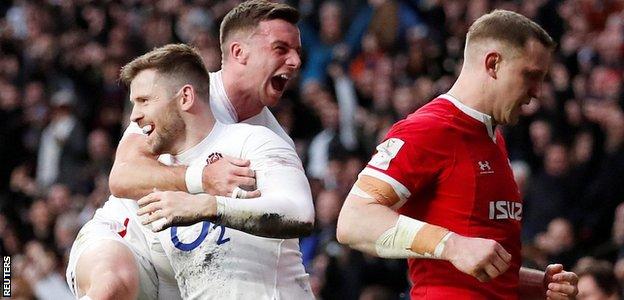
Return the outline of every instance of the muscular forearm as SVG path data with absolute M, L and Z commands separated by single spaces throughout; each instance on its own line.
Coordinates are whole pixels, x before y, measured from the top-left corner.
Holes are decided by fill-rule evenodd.
M 217 221 L 222 225 L 255 235 L 273 238 L 294 238 L 309 235 L 313 229 L 314 219 L 314 209 L 309 185 L 303 171 L 295 168 L 281 168 L 283 169 L 267 171 L 271 173 L 259 172 L 259 186 L 262 196 L 254 199 L 240 199 L 224 197 L 217 197 L 218 207 Z
M 414 223 L 419 221 L 400 215 L 389 207 L 379 204 L 375 199 L 369 199 L 350 194 L 347 199 L 340 213 L 338 221 L 337 234 L 339 242 L 346 244 L 355 249 L 377 257 L 388 258 L 434 258 L 443 259 L 439 256 L 433 255 L 433 249 L 423 245 L 429 243 L 414 242 L 423 240 L 414 236 L 420 231 Z M 427 224 L 430 228 L 441 228 Z
M 156 156 L 149 153 L 145 141 L 145 137 L 139 134 L 129 134 L 121 140 L 116 153 L 116 158 L 110 175 L 109 184 L 111 192 L 115 197 L 134 199 L 138 199 L 152 192 L 155 188 L 161 190 L 186 191 L 186 185 L 184 179 L 184 175 L 186 167 L 175 167 L 167 166 L 159 162 Z
M 382 234 L 396 224 L 399 214 L 387 207 L 379 204 L 373 199 L 368 199 L 350 194 L 347 198 L 342 208 L 338 219 L 337 232 L 337 238 L 340 243 L 346 244 L 355 249 L 376 256 L 381 256 L 377 253 L 376 246 L 376 242 Z M 405 258 L 409 257 L 409 252 L 405 251 L 401 256 L 399 252 L 397 256 L 385 258 Z M 375 223 L 370 221 L 375 219 Z
M 215 222 L 230 228 L 236 229 L 254 235 L 271 238 L 296 238 L 309 235 L 313 229 L 313 211 L 296 206 L 291 199 L 276 197 L 263 197 L 251 199 L 239 199 L 224 197 L 217 197 L 217 216 Z
M 544 272 L 538 270 L 526 268 L 522 267 L 519 272 L 519 295 L 520 299 L 544 299 L 545 295 L 544 280 Z
M 178 191 L 186 191 L 186 187 L 184 179 L 184 174 L 187 167 L 181 166 L 167 166 L 156 161 L 145 159 L 116 163 L 111 170 L 110 184 L 111 193 L 116 197 L 132 199 L 138 199 L 150 193 L 155 189 L 161 190 Z

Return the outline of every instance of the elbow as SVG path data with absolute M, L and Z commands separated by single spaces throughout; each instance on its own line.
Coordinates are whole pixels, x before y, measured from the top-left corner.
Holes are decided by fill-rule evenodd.
M 118 180 L 114 179 L 111 172 L 111 176 L 109 178 L 109 187 L 111 195 L 112 195 L 119 198 L 128 198 L 124 196 L 127 195 L 127 191 L 123 184 Z
M 109 187 L 111 195 L 120 198 L 130 198 L 130 190 L 127 185 L 125 180 L 123 180 L 123 177 L 119 169 L 120 167 L 115 165 L 111 170 L 109 177 Z
M 337 240 L 340 244 L 349 245 L 351 244 L 351 235 L 349 230 L 349 226 L 345 223 L 348 221 L 344 220 L 347 218 L 344 213 L 344 211 L 341 211 L 340 216 L 339 214 L 336 231 L 336 236 Z

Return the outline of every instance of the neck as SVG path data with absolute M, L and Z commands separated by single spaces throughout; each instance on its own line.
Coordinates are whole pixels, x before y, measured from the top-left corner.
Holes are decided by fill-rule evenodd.
M 242 121 L 256 115 L 261 112 L 264 106 L 260 101 L 259 96 L 253 93 L 259 88 L 250 84 L 254 82 L 254 80 L 247 78 L 247 73 L 242 68 L 239 70 L 234 67 L 229 67 L 225 64 L 223 64 L 221 74 L 226 94 L 228 97 L 237 114 L 237 121 Z
M 476 74 L 472 74 L 463 70 L 462 71 L 457 80 L 447 93 L 454 97 L 465 105 L 487 115 L 492 116 L 493 109 L 491 104 L 494 102 L 491 100 L 486 88 L 482 85 L 475 84 L 475 82 L 486 82 L 481 80 L 475 80 L 475 78 L 479 78 Z
M 211 132 L 215 122 L 213 115 L 207 104 L 203 105 L 198 105 L 182 117 L 185 124 L 184 137 L 182 137 L 181 142 L 177 148 L 178 150 L 171 154 L 177 155 L 191 148 L 199 143 Z

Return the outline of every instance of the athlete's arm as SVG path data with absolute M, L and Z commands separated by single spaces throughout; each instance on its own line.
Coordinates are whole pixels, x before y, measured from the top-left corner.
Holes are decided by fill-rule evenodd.
M 435 258 L 449 261 L 459 270 L 475 277 L 481 281 L 488 281 L 505 272 L 509 266 L 511 255 L 499 244 L 493 240 L 465 237 L 441 227 L 400 215 L 392 208 L 400 199 L 389 184 L 370 176 L 361 174 L 353 189 L 346 199 L 339 216 L 337 231 L 338 241 L 353 248 L 375 256 L 387 258 Z
M 525 268 L 521 268 L 519 272 L 519 293 L 520 299 L 544 299 L 545 295 L 549 299 L 556 300 L 560 300 L 574 299 L 578 293 L 577 282 L 578 284 L 578 277 L 575 273 L 564 271 L 562 265 L 558 264 L 552 264 L 547 267 L 545 272 L 533 269 Z
M 273 238 L 293 238 L 309 235 L 313 229 L 314 219 L 314 209 L 309 184 L 300 162 L 293 149 L 271 132 L 268 137 L 261 136 L 269 130 L 263 127 L 257 134 L 252 134 L 243 155 L 250 159 L 257 176 L 257 188 L 261 192 L 261 196 L 252 200 L 208 195 L 206 194 L 191 195 L 184 193 L 171 193 L 155 192 L 139 200 L 139 215 L 147 215 L 144 225 L 159 220 L 152 228 L 157 231 L 175 225 L 187 225 L 206 220 L 251 234 Z
M 193 195 L 182 192 L 154 192 L 138 200 L 139 207 L 138 216 L 148 215 L 144 218 L 144 225 L 154 223 L 152 227 L 154 231 L 160 231 L 172 226 L 186 226 L 205 220 L 254 235 L 272 238 L 294 238 L 309 235 L 313 229 L 314 219 L 314 213 L 308 181 L 301 170 L 294 168 L 279 168 L 259 177 L 258 183 L 261 196 L 252 200 L 199 194 Z
M 158 161 L 156 156 L 150 153 L 145 142 L 145 136 L 131 133 L 122 138 L 117 149 L 114 162 L 109 179 L 109 185 L 112 195 L 122 198 L 137 199 L 150 193 L 156 187 L 162 190 L 186 190 L 184 176 L 186 167 L 168 167 Z
M 177 191 L 188 191 L 185 178 L 187 166 L 167 166 L 159 162 L 156 156 L 150 153 L 145 142 L 145 136 L 137 133 L 127 133 L 122 139 L 119 144 L 109 179 L 109 187 L 113 195 L 121 198 L 138 199 L 150 193 L 155 189 Z M 255 186 L 255 181 L 253 173 L 249 167 L 249 161 L 227 157 L 204 167 L 202 173 L 195 176 L 201 176 L 202 187 L 204 191 L 217 195 L 227 195 L 237 186 Z

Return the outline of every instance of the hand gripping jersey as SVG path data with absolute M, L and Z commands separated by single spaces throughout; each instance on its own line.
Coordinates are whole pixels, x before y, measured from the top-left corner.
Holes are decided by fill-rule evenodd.
M 442 95 L 393 126 L 362 173 L 383 180 L 392 186 L 402 200 L 395 208 L 401 214 L 432 224 L 438 225 L 465 236 L 495 239 L 513 256 L 510 267 L 506 272 L 490 282 L 482 283 L 472 277 L 457 270 L 450 262 L 430 259 L 408 259 L 410 278 L 414 285 L 411 291 L 411 299 L 517 299 L 518 276 L 520 265 L 520 231 L 522 211 L 522 202 L 511 171 L 502 134 L 493 128 L 490 117 L 466 106 L 449 95 Z
M 191 226 L 169 228 L 159 233 L 158 237 L 173 268 L 183 299 L 312 299 L 313 295 L 304 269 L 297 239 L 277 239 L 263 238 L 205 221 Z M 160 159 L 164 164 L 190 164 L 196 161 L 210 159 L 220 154 L 251 159 L 251 168 L 255 170 L 258 188 L 263 193 L 260 199 L 243 199 L 243 201 L 268 201 L 274 194 L 285 193 L 297 195 L 291 209 L 313 210 L 309 188 L 300 162 L 294 150 L 284 141 L 265 127 L 242 124 L 223 125 L 217 122 L 212 132 L 204 140 L 194 147 L 177 156 L 162 155 Z M 304 181 L 305 187 L 301 189 L 292 189 L 290 184 L 286 184 L 279 178 L 298 177 Z

